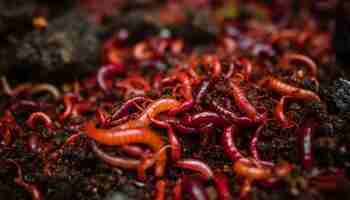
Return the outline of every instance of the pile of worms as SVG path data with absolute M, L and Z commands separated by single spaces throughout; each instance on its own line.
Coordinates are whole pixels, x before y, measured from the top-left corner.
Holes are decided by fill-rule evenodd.
M 150 36 L 134 44 L 128 44 L 126 30 L 118 31 L 104 42 L 101 55 L 103 63 L 97 72 L 79 80 L 59 86 L 48 83 L 29 82 L 12 84 L 5 76 L 1 77 L 2 113 L 0 120 L 0 148 L 2 153 L 10 151 L 21 141 L 25 152 L 30 153 L 41 159 L 40 171 L 47 177 L 54 176 L 66 149 L 71 146 L 84 146 L 84 151 L 93 154 L 96 161 L 110 167 L 130 172 L 138 181 L 153 184 L 152 198 L 158 200 L 169 199 L 209 199 L 208 184 L 214 188 L 217 200 L 246 199 L 254 188 L 273 190 L 284 186 L 296 194 L 309 189 L 321 192 L 331 192 L 336 190 L 336 178 L 343 175 L 345 169 L 339 168 L 330 170 L 316 165 L 313 144 L 314 137 L 323 120 L 319 110 L 311 109 L 325 107 L 319 92 L 319 64 L 329 56 L 330 35 L 311 26 L 304 29 L 278 29 L 274 26 L 252 25 L 249 30 L 241 30 L 233 23 L 223 23 L 217 38 L 205 47 L 195 47 L 183 38 L 170 35 Z M 15 184 L 27 191 L 34 200 L 43 200 L 45 195 L 36 183 L 25 179 L 20 157 L 1 160 L 2 165 L 9 170 L 16 169 Z M 283 152 L 273 151 L 275 138 L 287 138 L 292 144 L 287 154 L 296 154 L 288 158 Z M 55 140 L 62 135 L 63 140 Z

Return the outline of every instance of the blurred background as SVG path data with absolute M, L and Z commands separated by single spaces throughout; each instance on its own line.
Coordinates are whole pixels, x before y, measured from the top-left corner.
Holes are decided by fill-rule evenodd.
M 320 73 L 329 75 L 324 79 L 331 79 L 338 76 L 348 77 L 346 62 L 350 46 L 349 31 L 350 11 L 348 2 L 339 0 L 251 0 L 247 1 L 233 0 L 228 1 L 214 0 L 193 0 L 189 1 L 163 0 L 136 0 L 132 1 L 122 0 L 65 0 L 57 1 L 35 0 L 1 0 L 0 5 L 0 74 L 9 76 L 13 80 L 41 80 L 58 81 L 75 78 L 94 71 L 100 66 L 100 51 L 102 42 L 113 35 L 118 34 L 122 37 L 127 37 L 128 43 L 134 43 L 152 35 L 161 35 L 165 37 L 171 35 L 178 35 L 184 38 L 189 42 L 195 44 L 205 44 L 227 31 L 232 33 L 233 29 L 229 30 L 222 30 L 222 23 L 231 23 L 235 29 L 251 35 L 258 40 L 264 40 L 265 36 L 288 31 L 300 32 L 313 35 L 309 41 L 306 54 L 319 60 L 322 69 Z

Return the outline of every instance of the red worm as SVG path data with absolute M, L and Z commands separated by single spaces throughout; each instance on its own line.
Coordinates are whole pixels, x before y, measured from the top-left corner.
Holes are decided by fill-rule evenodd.
M 317 123 L 312 119 L 303 119 L 305 120 L 301 125 L 296 131 L 297 136 L 297 140 L 299 149 L 299 153 L 302 165 L 305 170 L 310 170 L 313 166 L 314 159 L 312 147 L 312 136 L 314 133 Z
M 234 138 L 238 133 L 239 132 L 238 128 L 234 125 L 231 126 L 226 128 L 225 128 L 223 133 L 221 141 L 224 149 L 225 154 L 229 157 L 228 158 L 234 162 L 238 160 L 243 158 L 243 156 L 239 151 L 236 146 L 234 142 Z
M 192 91 L 192 87 L 190 78 L 188 76 L 185 72 L 177 72 L 175 75 L 168 77 L 162 80 L 162 82 L 163 84 L 168 82 L 172 82 L 176 80 L 180 82 L 181 84 L 182 92 L 184 96 L 185 99 L 188 100 L 188 101 L 193 99 Z
M 144 150 L 140 147 L 135 145 L 122 145 L 121 148 L 124 152 L 131 156 L 139 157 L 143 157 L 148 156 L 148 152 Z
M 135 104 L 145 102 L 151 102 L 152 100 L 142 96 L 136 96 L 138 97 L 134 97 L 126 101 L 118 110 L 114 111 L 111 117 L 109 118 L 108 119 L 109 122 L 120 118 L 126 115 L 130 109 L 131 108 L 135 106 Z
M 263 115 L 260 115 L 255 108 L 249 101 L 244 92 L 237 84 L 232 81 L 230 81 L 230 85 L 232 90 L 232 92 L 235 102 L 240 110 L 245 113 L 248 117 L 254 121 L 260 121 L 264 120 L 264 119 Z
M 53 96 L 55 100 L 58 100 L 61 96 L 61 95 L 58 89 L 53 85 L 47 83 L 43 83 L 43 84 L 34 85 L 30 90 L 31 93 L 34 94 L 46 91 L 50 93 Z
M 109 87 L 106 81 L 106 75 L 111 76 L 111 75 L 119 73 L 123 71 L 123 69 L 120 65 L 116 65 L 108 64 L 110 65 L 105 65 L 101 67 L 97 73 L 97 82 L 101 89 L 105 92 L 109 92 Z
M 204 124 L 212 123 L 217 126 L 221 126 L 224 125 L 224 121 L 221 117 L 221 116 L 216 113 L 208 111 L 204 111 L 206 112 L 197 113 L 197 114 L 187 116 L 183 121 L 183 124 L 193 127 L 198 127 Z
M 196 128 L 188 127 L 182 124 L 177 120 L 173 119 L 168 119 L 164 121 L 161 121 L 153 118 L 153 119 L 151 118 L 152 123 L 158 127 L 163 128 L 168 128 L 170 124 L 174 129 L 175 129 L 179 131 L 180 133 L 187 134 L 197 133 L 199 131 Z
M 165 199 L 165 195 L 166 183 L 164 180 L 158 180 L 156 183 L 155 187 L 156 191 L 156 194 L 154 200 L 163 200 Z
M 175 55 L 176 55 L 182 52 L 182 51 L 184 47 L 184 43 L 183 39 L 174 39 L 171 43 L 171 52 Z
M 20 100 L 18 101 L 17 101 L 13 104 L 11 105 L 10 109 L 11 111 L 15 111 L 19 109 L 31 109 L 36 110 L 41 109 L 39 108 L 43 105 L 39 105 L 41 104 L 33 101 L 27 100 Z
M 51 118 L 46 114 L 42 112 L 33 112 L 29 117 L 26 122 L 27 126 L 33 129 L 35 129 L 36 125 L 36 122 L 39 120 L 43 122 L 45 127 L 48 129 L 53 129 L 54 127 Z
M 216 186 L 216 188 L 218 192 L 218 196 L 220 200 L 232 200 L 233 198 L 230 191 L 229 182 L 228 178 L 225 174 L 219 173 L 221 174 L 215 174 L 214 177 L 214 182 Z
M 245 78 L 247 80 L 249 80 L 251 76 L 253 69 L 252 64 L 249 60 L 245 58 L 241 58 L 239 61 L 239 63 L 243 66 Z
M 294 123 L 285 115 L 284 110 L 285 99 L 290 98 L 289 96 L 282 96 L 280 100 L 276 106 L 275 109 L 275 116 L 276 118 L 280 123 L 283 128 L 289 128 L 293 127 Z
M 178 79 L 181 83 L 182 87 L 182 91 L 185 99 L 188 100 L 192 100 L 193 98 L 192 93 L 192 89 L 191 82 L 188 76 L 184 73 L 179 73 L 178 75 Z
M 182 184 L 182 180 L 183 179 L 179 178 L 176 183 L 175 186 L 174 185 L 172 192 L 173 190 L 173 200 L 181 200 L 183 199 L 182 196 L 183 189 Z
M 199 131 L 198 132 L 197 128 L 188 127 L 182 124 L 178 121 L 174 120 L 175 121 L 170 121 L 170 122 L 176 130 L 178 130 L 180 133 L 185 134 L 189 134 L 198 133 Z
M 144 78 L 139 75 L 132 75 L 119 82 L 125 85 L 129 85 L 129 87 L 137 88 L 141 87 L 143 91 L 147 92 L 151 90 L 151 86 L 150 85 Z
M 152 123 L 158 127 L 163 128 L 168 128 L 170 124 L 174 129 L 175 129 L 184 134 L 189 134 L 196 133 L 199 131 L 196 128 L 188 127 L 184 125 L 177 120 L 173 119 L 168 119 L 164 121 L 156 120 L 158 119 L 151 118 Z
M 158 151 L 152 155 L 153 154 L 148 154 L 145 156 L 141 156 L 143 157 L 142 160 L 141 164 L 138 166 L 137 170 L 138 174 L 138 178 L 143 181 L 147 180 L 146 179 L 146 170 L 154 165 L 159 159 L 162 154 L 166 153 L 166 150 L 171 147 L 169 145 L 165 145 Z M 156 169 L 157 171 L 157 168 Z
M 151 130 L 147 128 L 120 130 L 119 127 L 115 128 L 107 129 L 102 129 L 96 128 L 96 125 L 94 121 L 88 121 L 83 129 L 86 132 L 87 136 L 103 144 L 108 145 L 123 145 L 133 143 L 141 143 L 145 144 L 149 146 L 156 152 L 160 150 L 163 146 L 163 142 L 157 134 Z M 166 152 L 162 152 L 157 161 L 156 166 L 156 176 L 161 177 L 164 173 L 166 161 Z
M 184 159 L 177 161 L 175 164 L 175 166 L 185 169 L 187 169 L 195 171 L 199 173 L 203 177 L 207 179 L 211 179 L 213 177 L 213 173 L 210 167 L 205 163 L 201 161 L 193 159 Z
M 175 133 L 173 128 L 171 124 L 167 122 L 154 119 L 151 118 L 152 123 L 159 127 L 168 129 L 167 130 L 167 134 L 168 138 L 171 148 L 171 155 L 172 161 L 176 162 L 176 161 L 180 159 L 182 154 L 182 146 L 178 138 Z
M 165 99 L 160 99 L 156 101 L 155 101 L 148 106 L 140 116 L 137 120 L 132 120 L 126 123 L 119 126 L 117 127 L 120 129 L 126 129 L 135 128 L 146 127 L 150 125 L 151 121 L 150 119 L 155 118 L 159 113 L 177 108 L 180 104 L 177 100 L 168 98 L 163 98 Z
M 292 53 L 288 53 L 284 55 L 283 56 L 280 63 L 282 64 L 279 64 L 283 66 L 287 66 L 293 61 L 299 61 L 305 63 L 308 68 L 309 68 L 310 76 L 314 78 L 317 76 L 317 66 L 315 62 L 308 57 L 304 55 L 300 54 Z
M 319 96 L 315 93 L 311 91 L 299 88 L 296 87 L 283 82 L 275 78 L 269 76 L 260 80 L 258 84 L 262 87 L 265 85 L 269 87 L 270 89 L 279 94 L 285 96 L 291 96 L 291 97 L 303 100 L 307 100 L 320 101 L 320 100 Z
M 110 64 L 119 64 L 118 60 L 119 60 L 116 56 L 116 47 L 118 40 L 118 36 L 115 35 L 110 38 L 109 38 L 104 42 L 102 47 L 103 63 Z
M 63 121 L 70 116 L 73 110 L 73 103 L 74 105 L 73 101 L 77 99 L 77 96 L 73 94 L 68 94 L 64 96 L 63 99 L 64 104 L 65 108 L 64 112 L 59 116 L 59 120 L 62 122 Z
M 23 180 L 23 177 L 22 170 L 19 164 L 15 161 L 11 160 L 7 160 L 7 162 L 11 163 L 16 166 L 17 170 L 17 176 L 14 180 L 15 183 L 20 186 L 24 188 L 25 190 L 31 194 L 31 196 L 32 200 L 43 200 L 44 198 L 41 192 L 36 185 L 27 183 Z
M 254 133 L 250 143 L 250 150 L 252 157 L 256 160 L 260 161 L 259 155 L 257 149 L 257 145 L 259 136 L 261 133 L 264 127 L 264 124 L 263 124 L 258 127 L 258 128 Z
M 199 128 L 198 129 L 198 133 L 202 134 L 201 135 L 201 141 L 200 145 L 204 147 L 208 145 L 213 134 L 214 134 L 215 130 L 215 128 L 214 123 L 209 123 Z
M 274 165 L 266 165 L 255 160 L 245 159 L 240 159 L 233 164 L 233 170 L 237 175 L 245 178 L 252 181 L 254 180 L 265 181 L 272 182 L 270 183 L 276 182 L 282 178 L 288 176 L 291 172 L 293 169 L 292 165 L 286 162 L 281 163 Z
M 155 54 L 156 53 L 152 52 L 150 47 L 148 43 L 146 42 L 140 42 L 134 46 L 133 52 L 133 56 L 138 60 L 146 60 L 152 58 Z
M 167 133 L 169 142 L 171 146 L 171 155 L 172 161 L 176 162 L 176 161 L 180 159 L 182 155 L 182 146 L 172 127 L 170 125 L 167 129 Z
M 259 166 L 257 166 L 251 161 L 247 159 L 241 159 L 237 161 L 236 161 L 233 166 L 233 171 L 238 175 L 246 178 L 250 180 L 266 180 L 271 177 L 272 177 L 272 171 L 270 167 L 267 167 L 263 165 Z
M 194 105 L 194 101 L 192 99 L 187 101 L 186 101 L 182 103 L 182 104 L 175 108 L 171 110 L 170 110 L 168 114 L 171 116 L 174 116 L 178 114 L 183 113 L 190 110 Z
M 3 127 L 5 128 L 0 129 L 2 133 L 1 136 L 2 134 L 2 141 L 3 139 L 2 143 L 6 146 L 10 145 L 11 144 L 13 139 L 11 131 L 8 127 Z M 2 123 L 1 126 L 3 126 Z
M 287 39 L 294 40 L 297 38 L 298 32 L 294 30 L 282 30 L 282 31 L 277 33 L 277 34 L 272 35 L 271 39 L 270 40 L 270 41 L 272 45 L 277 43 L 283 39 Z
M 228 110 L 224 107 L 220 105 L 219 104 L 219 103 L 214 100 L 210 102 L 210 104 L 215 111 L 227 118 L 236 124 L 243 125 L 249 125 L 255 123 L 254 121 L 247 117 L 239 117 L 234 113 L 233 112 Z
M 96 142 L 92 141 L 91 144 L 92 151 L 95 153 L 96 157 L 108 164 L 115 167 L 120 167 L 126 169 L 136 169 L 140 164 L 142 162 L 136 159 L 125 158 L 114 156 L 109 155 L 97 146 Z
M 98 109 L 97 107 L 96 113 L 96 117 L 98 121 L 101 125 L 102 127 L 106 126 L 108 117 L 109 117 L 108 114 L 103 108 L 99 107 Z
M 81 116 L 81 114 L 89 112 L 93 109 L 93 103 L 88 101 L 86 101 L 77 103 L 73 106 L 72 112 L 72 116 L 75 117 Z
M 204 65 L 206 65 L 211 66 L 212 70 L 211 75 L 213 78 L 217 78 L 220 77 L 222 69 L 220 61 L 218 57 L 214 55 L 204 55 L 203 57 L 203 61 Z
M 201 84 L 201 85 L 195 99 L 196 104 L 200 104 L 202 101 L 204 97 L 204 96 L 208 91 L 210 85 L 210 81 L 208 80 L 204 80 Z
M 224 79 L 230 79 L 234 73 L 235 69 L 235 64 L 234 63 L 230 63 L 229 66 L 229 67 L 225 75 L 224 74 Z
M 155 163 L 156 159 L 158 159 L 160 154 L 163 152 L 162 149 L 153 156 L 152 156 L 148 154 L 147 156 L 143 155 L 146 159 L 144 161 L 140 161 L 135 159 L 125 158 L 114 156 L 109 155 L 99 148 L 96 143 L 92 140 L 91 145 L 92 149 L 95 154 L 99 159 L 112 166 L 116 167 L 120 167 L 126 169 L 133 169 L 137 170 L 138 174 L 138 178 L 143 181 L 146 179 L 146 170 L 150 167 Z

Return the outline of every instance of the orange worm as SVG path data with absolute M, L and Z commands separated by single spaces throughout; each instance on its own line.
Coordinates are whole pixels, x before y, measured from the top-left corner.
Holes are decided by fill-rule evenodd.
M 311 91 L 300 88 L 290 85 L 270 76 L 265 78 L 264 78 L 258 82 L 258 85 L 260 85 L 260 87 L 267 86 L 272 90 L 277 93 L 284 96 L 290 96 L 297 99 L 306 100 L 320 101 L 320 100 L 319 96 L 315 93 Z
M 164 180 L 158 180 L 156 183 L 155 187 L 156 189 L 156 195 L 154 199 L 157 200 L 163 200 L 165 199 L 165 195 L 166 183 Z
M 281 124 L 283 128 L 291 128 L 293 126 L 293 122 L 286 116 L 284 112 L 284 107 L 285 101 L 287 98 L 291 98 L 288 96 L 283 96 L 278 103 L 275 108 L 275 116 L 277 119 Z
M 264 116 L 258 113 L 258 112 L 254 106 L 250 103 L 244 92 L 237 84 L 232 81 L 230 81 L 230 85 L 232 90 L 232 92 L 235 102 L 240 110 L 245 113 L 248 117 L 254 121 L 258 121 L 263 120 Z
M 67 118 L 68 118 L 71 113 L 72 113 L 73 109 L 73 100 L 77 98 L 76 96 L 72 94 L 68 94 L 63 97 L 63 100 L 65 108 L 64 112 L 59 116 L 59 120 L 62 121 L 63 121 Z
M 125 123 L 118 126 L 117 128 L 124 130 L 134 128 L 138 128 L 147 127 L 151 124 L 151 120 L 149 119 L 155 118 L 159 113 L 177 108 L 180 104 L 177 100 L 168 98 L 163 98 L 165 99 L 160 99 L 150 104 L 143 112 L 138 119 L 129 121 Z
M 94 121 L 90 121 L 85 124 L 83 129 L 88 137 L 93 139 L 102 144 L 109 145 L 124 145 L 132 143 L 140 143 L 145 144 L 149 146 L 156 152 L 157 152 L 162 148 L 164 144 L 160 137 L 153 131 L 148 128 L 130 129 L 126 130 L 122 130 L 118 127 L 109 129 L 96 128 L 96 124 Z M 157 177 L 161 177 L 164 173 L 167 156 L 166 158 L 166 153 L 164 150 L 159 156 L 159 158 L 156 163 L 156 173 L 155 171 Z
M 238 175 L 246 178 L 250 180 L 265 180 L 271 177 L 272 175 L 272 171 L 270 167 L 262 166 L 255 166 L 253 162 L 249 160 L 245 159 L 240 159 L 234 163 L 233 168 L 234 172 Z

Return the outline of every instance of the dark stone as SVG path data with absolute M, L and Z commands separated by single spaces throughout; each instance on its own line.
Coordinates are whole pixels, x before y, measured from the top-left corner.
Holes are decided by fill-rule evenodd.
M 35 8 L 35 0 L 29 0 L 25 2 L 18 0 L 14 0 L 12 1 L 0 1 L 0 44 L 1 42 L 0 49 L 0 74 L 4 74 L 11 68 L 12 62 L 14 58 L 13 54 L 14 50 L 12 42 L 14 40 L 21 37 L 32 30 L 32 23 L 31 25 L 32 14 Z
M 11 70 L 16 62 L 15 56 L 16 48 L 19 40 L 20 42 L 27 33 L 32 32 L 34 28 L 32 24 L 32 20 L 34 15 L 39 13 L 44 14 L 45 17 L 50 21 L 57 17 L 62 16 L 63 13 L 70 9 L 74 6 L 74 0 L 64 0 L 55 2 L 47 0 L 12 0 L 10 1 L 0 1 L 0 43 L 1 41 L 0 50 L 0 75 L 7 74 L 9 70 Z
M 332 86 L 325 92 L 326 102 L 327 102 L 328 110 L 331 113 L 345 113 L 350 111 L 350 81 L 341 78 L 334 81 L 334 82 Z
M 79 11 L 72 11 L 72 12 L 64 16 L 58 18 L 52 21 L 45 30 L 36 30 L 27 34 L 16 46 L 16 62 L 15 73 L 16 79 L 18 79 L 29 77 L 36 79 L 59 81 L 75 78 L 92 71 L 96 70 L 99 66 L 99 60 L 101 42 L 98 37 L 98 28 L 93 24 L 87 21 L 87 17 Z M 20 77 L 20 74 L 24 74 L 24 77 Z

